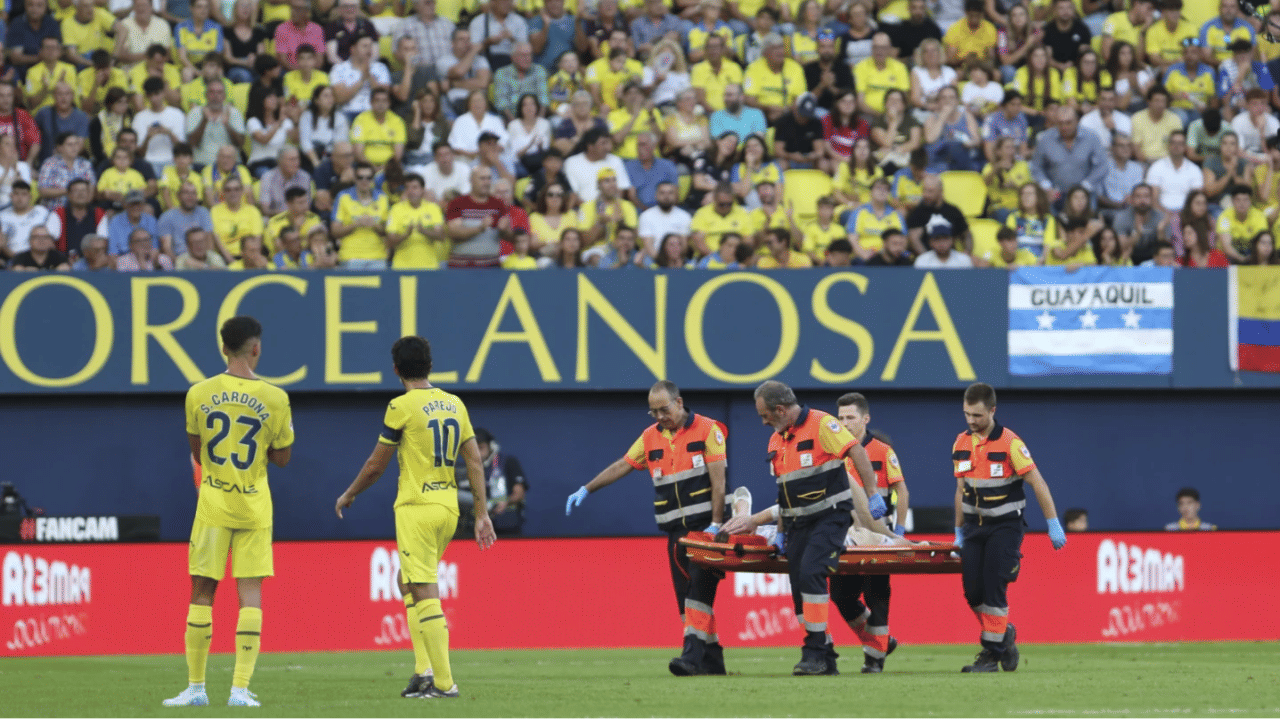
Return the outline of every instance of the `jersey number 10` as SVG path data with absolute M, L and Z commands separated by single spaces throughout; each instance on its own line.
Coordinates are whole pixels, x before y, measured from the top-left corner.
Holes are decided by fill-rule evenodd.
M 434 443 L 434 463 L 435 467 L 446 466 L 451 467 L 455 466 L 459 447 L 460 433 L 460 427 L 458 421 L 453 418 L 447 418 L 442 421 L 438 419 L 430 419 L 426 425 L 432 430 Z

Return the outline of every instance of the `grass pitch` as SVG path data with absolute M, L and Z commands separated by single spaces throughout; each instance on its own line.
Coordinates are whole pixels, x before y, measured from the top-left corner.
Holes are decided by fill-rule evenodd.
M 161 699 L 177 694 L 186 683 L 182 656 L 3 659 L 0 665 L 3 716 L 92 717 L 397 717 L 440 716 L 484 717 L 813 716 L 911 717 L 928 716 L 1280 716 L 1280 645 L 1273 643 L 1078 645 L 1022 645 L 1022 665 L 1015 674 L 965 675 L 958 669 L 973 658 L 968 647 L 903 645 L 889 660 L 885 675 L 860 676 L 861 654 L 851 647 L 841 660 L 841 677 L 794 678 L 789 673 L 799 654 L 794 649 L 727 649 L 730 677 L 674 678 L 665 668 L 674 650 L 454 651 L 453 668 L 462 693 L 460 700 L 408 700 L 397 697 L 412 670 L 410 652 L 312 653 L 263 653 L 252 686 L 265 706 L 259 709 L 225 707 L 234 657 L 215 654 L 209 664 L 210 708 L 162 708 Z

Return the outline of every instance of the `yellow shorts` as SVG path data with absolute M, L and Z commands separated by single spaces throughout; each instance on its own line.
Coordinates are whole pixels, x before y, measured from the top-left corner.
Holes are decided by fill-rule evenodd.
M 189 548 L 189 574 L 219 580 L 223 580 L 229 550 L 232 558 L 232 576 L 238 578 L 268 577 L 273 575 L 272 528 L 246 529 L 235 529 L 209 525 L 196 518 L 193 523 Z
M 395 508 L 396 537 L 400 557 L 401 575 L 403 582 L 412 584 L 437 583 L 438 566 L 444 555 L 445 550 L 456 529 L 459 515 L 442 505 L 410 505 Z

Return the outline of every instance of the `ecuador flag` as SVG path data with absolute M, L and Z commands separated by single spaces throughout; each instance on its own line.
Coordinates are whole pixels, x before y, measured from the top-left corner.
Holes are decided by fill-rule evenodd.
M 1280 372 L 1280 267 L 1248 267 L 1232 266 L 1229 270 L 1229 357 L 1231 369 L 1267 372 Z

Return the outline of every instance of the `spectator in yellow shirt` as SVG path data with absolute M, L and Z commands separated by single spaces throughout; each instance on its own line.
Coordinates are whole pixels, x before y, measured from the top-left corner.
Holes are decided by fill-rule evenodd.
M 765 235 L 765 242 L 770 254 L 759 259 L 756 265 L 757 269 L 803 268 L 813 267 L 813 263 L 808 256 L 794 249 L 792 245 L 791 232 L 784 228 L 771 228 Z
M 871 57 L 862 60 L 855 66 L 853 71 L 858 94 L 858 105 L 863 111 L 878 116 L 885 112 L 885 96 L 891 90 L 897 89 L 904 93 L 910 93 L 910 75 L 905 65 L 894 57 L 896 52 L 887 33 L 879 32 L 872 36 L 872 48 Z
M 798 96 L 808 91 L 807 83 L 802 66 L 786 56 L 785 42 L 779 34 L 771 33 L 763 39 L 763 55 L 748 66 L 744 74 L 743 88 L 747 105 L 760 109 L 771 124 L 790 111 Z
M 537 260 L 528 254 L 531 240 L 529 232 L 522 229 L 515 229 L 512 236 L 513 252 L 504 257 L 501 262 L 502 268 L 508 270 L 533 270 L 538 269 Z
M 350 137 L 354 147 L 356 160 L 368 162 L 380 169 L 389 159 L 403 160 L 406 140 L 406 127 L 400 116 L 390 112 L 390 91 L 384 87 L 373 90 L 370 97 L 371 109 L 360 113 L 351 124 Z
M 1150 163 L 1168 156 L 1167 143 L 1170 135 L 1174 132 L 1182 130 L 1182 120 L 1180 116 L 1168 110 L 1170 98 L 1169 92 L 1163 85 L 1154 85 L 1147 93 L 1148 108 L 1132 116 L 1132 139 L 1134 144 L 1135 158 L 1141 162 Z
M 132 168 L 132 160 L 130 151 L 121 147 L 116 147 L 112 155 L 112 166 L 101 173 L 97 183 L 97 195 L 99 201 L 112 203 L 117 206 L 121 206 L 125 194 L 132 190 L 144 191 L 147 185 L 146 181 L 138 171 Z
M 1153 0 L 1131 0 L 1128 11 L 1115 12 L 1108 17 L 1102 28 L 1100 50 L 1102 57 L 1110 57 L 1112 44 L 1116 41 L 1127 42 L 1140 52 L 1146 48 L 1146 35 L 1154 20 L 1154 7 Z
M 317 69 L 318 58 L 316 49 L 307 43 L 299 46 L 296 53 L 297 61 L 297 68 L 286 73 L 283 78 L 284 95 L 286 99 L 295 98 L 301 103 L 309 102 L 316 87 L 331 85 L 327 73 Z
M 261 251 L 264 223 L 260 212 L 256 206 L 244 201 L 245 186 L 239 177 L 233 176 L 226 179 L 222 187 L 224 202 L 214 206 L 210 212 L 215 234 L 219 242 L 233 255 L 242 255 L 242 241 L 248 237 L 257 237 Z
M 705 111 L 707 116 L 714 112 L 725 108 L 724 96 L 726 87 L 731 84 L 741 85 L 743 81 L 743 71 L 741 66 L 725 54 L 727 41 L 718 34 L 709 35 L 704 46 L 705 59 L 693 65 L 690 71 L 690 81 L 693 88 L 698 94 L 699 103 Z
M 424 199 L 425 183 L 420 175 L 411 172 L 405 179 L 403 199 L 390 208 L 387 222 L 386 241 L 388 249 L 393 253 L 392 268 L 410 270 L 438 269 L 448 258 L 449 246 L 445 231 L 443 212 L 438 205 Z
M 1268 230 L 1266 216 L 1256 208 L 1252 207 L 1252 192 L 1248 185 L 1240 184 L 1229 189 L 1231 197 L 1231 207 L 1223 211 L 1217 221 L 1217 234 L 1219 247 L 1233 264 L 1240 264 L 1248 261 L 1253 237 L 1259 233 Z
M 744 208 L 737 204 L 733 186 L 725 180 L 715 187 L 712 202 L 700 207 L 691 220 L 689 243 L 699 257 L 706 256 L 718 250 L 722 236 L 731 232 L 747 238 L 755 231 L 750 215 Z
M 56 37 L 45 37 L 42 41 L 38 62 L 27 70 L 26 81 L 26 89 L 29 111 L 34 116 L 38 110 L 53 103 L 53 89 L 59 82 L 64 82 L 73 87 L 78 87 L 76 70 L 73 65 L 60 61 L 63 48 L 60 40 Z
M 981 0 L 965 0 L 965 21 L 953 23 L 942 39 L 946 49 L 948 65 L 958 66 L 973 62 L 981 62 L 997 65 L 996 51 L 998 43 L 998 34 L 995 26 L 984 18 L 985 12 L 985 3 Z

